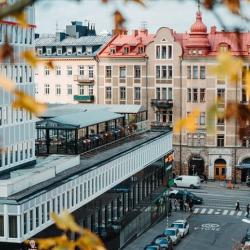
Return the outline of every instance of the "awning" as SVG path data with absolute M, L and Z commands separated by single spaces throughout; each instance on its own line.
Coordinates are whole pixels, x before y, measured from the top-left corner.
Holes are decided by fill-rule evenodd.
M 235 166 L 238 168 L 239 169 L 250 169 L 250 164 L 240 164 Z

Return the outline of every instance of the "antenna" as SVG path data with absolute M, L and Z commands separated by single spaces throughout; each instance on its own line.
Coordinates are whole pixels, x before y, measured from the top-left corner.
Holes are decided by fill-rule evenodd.
M 147 29 L 147 21 L 141 21 L 141 29 Z

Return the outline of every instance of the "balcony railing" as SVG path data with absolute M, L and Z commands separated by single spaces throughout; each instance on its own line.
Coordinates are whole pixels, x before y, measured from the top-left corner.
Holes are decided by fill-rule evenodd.
M 74 81 L 78 81 L 80 83 L 93 83 L 94 81 L 94 76 L 90 77 L 89 75 L 74 75 Z
M 151 106 L 159 107 L 168 108 L 172 108 L 173 106 L 173 100 L 171 99 L 165 100 L 167 99 L 151 99 Z
M 249 101 L 245 100 L 244 101 L 240 101 L 240 104 L 248 105 L 249 103 Z
M 154 130 L 167 130 L 165 131 L 169 130 L 172 130 L 172 122 L 159 122 L 153 121 L 155 122 L 151 122 L 151 129 Z
M 74 100 L 80 102 L 94 102 L 94 96 L 90 96 L 78 95 L 74 95 Z

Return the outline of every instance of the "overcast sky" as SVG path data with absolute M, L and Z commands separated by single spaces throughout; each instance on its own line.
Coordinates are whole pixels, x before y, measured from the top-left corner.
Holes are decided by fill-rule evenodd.
M 144 1 L 147 6 L 146 8 L 131 2 L 124 4 L 122 0 L 109 0 L 110 4 L 102 4 L 100 0 L 85 0 L 78 2 L 71 0 L 40 0 L 35 4 L 36 20 L 36 24 L 37 26 L 36 33 L 55 33 L 56 29 L 56 22 L 58 22 L 58 28 L 61 30 L 65 30 L 66 25 L 70 24 L 71 21 L 79 21 L 90 20 L 90 23 L 94 23 L 98 34 L 103 30 L 112 30 L 114 26 L 113 19 L 113 14 L 116 9 L 122 12 L 127 21 L 126 21 L 125 25 L 129 32 L 134 29 L 139 29 L 141 25 L 141 21 L 146 21 L 149 33 L 155 33 L 159 28 L 163 26 L 171 28 L 178 32 L 190 32 L 190 27 L 195 21 L 195 14 L 197 10 L 197 2 L 190 0 L 148 0 Z M 246 23 L 228 12 L 225 8 L 221 7 L 215 10 L 229 29 L 236 26 L 250 31 L 250 23 Z M 201 8 L 203 18 L 203 22 L 207 25 L 209 32 L 211 26 L 215 25 L 218 30 L 222 30 L 221 26 L 213 14 L 205 9 Z M 243 9 L 250 19 L 250 3 L 244 3 Z

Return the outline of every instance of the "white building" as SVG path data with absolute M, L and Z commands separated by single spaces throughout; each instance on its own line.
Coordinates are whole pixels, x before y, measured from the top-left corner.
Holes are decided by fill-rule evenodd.
M 35 152 L 34 148 L 35 144 L 35 123 L 33 115 L 28 111 L 21 109 L 13 109 L 11 105 L 13 101 L 13 96 L 9 93 L 0 88 L 0 146 L 3 150 L 0 154 L 0 175 L 10 168 L 13 169 L 22 167 L 29 164 L 35 163 Z M 34 77 L 33 70 L 20 56 L 21 53 L 26 50 L 34 50 L 34 33 L 35 26 L 34 9 L 33 5 L 26 8 L 27 21 L 30 26 L 26 29 L 20 27 L 15 19 L 10 16 L 0 23 L 0 45 L 5 44 L 6 35 L 8 36 L 8 40 L 14 50 L 15 63 L 11 63 L 9 58 L 4 62 L 0 62 L 0 67 L 1 73 L 11 79 L 16 85 L 18 89 L 23 91 L 27 94 L 34 96 Z M 10 2 L 16 2 L 16 0 Z

